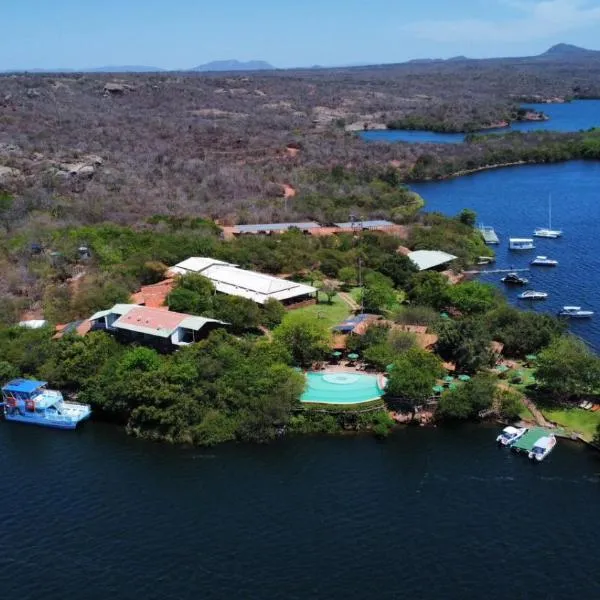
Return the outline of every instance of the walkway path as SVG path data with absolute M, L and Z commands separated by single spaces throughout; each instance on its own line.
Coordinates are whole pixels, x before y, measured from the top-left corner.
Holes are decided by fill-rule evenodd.
M 530 411 L 535 419 L 538 425 L 544 427 L 552 428 L 555 426 L 546 420 L 544 416 L 531 399 L 524 397 L 523 402 Z
M 351 310 L 356 311 L 360 309 L 360 307 L 358 303 L 353 299 L 351 295 L 346 292 L 339 292 L 338 294 L 343 301 L 349 306 Z

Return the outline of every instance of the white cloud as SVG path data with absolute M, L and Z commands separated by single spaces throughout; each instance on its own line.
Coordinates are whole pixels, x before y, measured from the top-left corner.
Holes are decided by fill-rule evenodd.
M 504 0 L 499 4 L 519 14 L 501 20 L 483 19 L 470 19 L 418 21 L 404 25 L 403 30 L 417 38 L 437 42 L 519 42 L 553 38 L 560 34 L 564 34 L 600 24 L 600 2 L 583 0 L 543 0 L 539 1 L 511 0 Z

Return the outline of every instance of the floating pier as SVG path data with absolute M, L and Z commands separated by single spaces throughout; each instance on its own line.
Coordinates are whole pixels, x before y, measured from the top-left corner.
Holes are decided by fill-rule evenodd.
M 528 453 L 532 450 L 535 443 L 541 438 L 550 434 L 549 430 L 539 427 L 533 427 L 524 435 L 514 443 L 511 447 L 513 449 L 517 452 L 523 452 Z
M 489 226 L 479 225 L 478 229 L 483 237 L 485 243 L 489 245 L 496 245 L 500 243 L 499 237 L 498 236 L 493 228 Z
M 468 270 L 462 273 L 472 275 L 485 274 L 489 274 L 510 273 L 527 272 L 531 270 L 527 268 L 523 268 L 521 269 L 504 269 L 482 270 Z

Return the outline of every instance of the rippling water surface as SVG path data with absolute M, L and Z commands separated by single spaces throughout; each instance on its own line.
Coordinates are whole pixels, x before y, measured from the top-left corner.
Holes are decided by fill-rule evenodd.
M 512 124 L 510 128 L 505 128 L 494 130 L 488 130 L 489 133 L 502 133 L 512 131 L 529 131 L 542 130 L 566 132 L 584 130 L 594 127 L 600 126 L 600 100 L 578 100 L 570 103 L 560 104 L 527 104 L 525 107 L 544 112 L 551 118 L 547 121 L 535 122 L 517 122 Z M 360 133 L 363 138 L 370 141 L 397 142 L 430 143 L 460 143 L 464 141 L 464 134 L 450 133 L 442 133 L 420 130 L 377 130 Z
M 498 262 L 492 268 L 528 268 L 530 260 L 537 255 L 545 255 L 560 262 L 556 268 L 534 267 L 523 275 L 530 280 L 529 288 L 550 293 L 548 300 L 533 304 L 516 299 L 522 288 L 509 288 L 500 283 L 501 274 L 485 275 L 481 279 L 502 287 L 512 302 L 524 308 L 555 313 L 564 305 L 576 305 L 595 310 L 596 316 L 590 320 L 571 321 L 571 329 L 600 351 L 600 162 L 574 161 L 562 164 L 525 166 L 491 170 L 464 177 L 437 182 L 414 185 L 413 189 L 422 195 L 426 202 L 425 210 L 455 215 L 463 208 L 471 208 L 477 212 L 479 221 L 494 227 L 501 239 L 501 244 L 495 248 Z M 564 230 L 563 237 L 555 240 L 535 239 L 536 250 L 523 252 L 508 251 L 508 237 L 530 237 L 535 227 L 547 226 L 549 195 L 552 199 L 552 226 Z
M 599 541 L 600 464 L 595 453 L 563 441 L 541 466 L 494 447 L 495 428 L 407 429 L 381 444 L 368 437 L 308 438 L 289 439 L 270 446 L 234 445 L 203 451 L 151 444 L 128 438 L 112 427 L 90 423 L 74 434 L 0 422 L 0 461 L 3 518 L 0 536 L 0 588 L 3 600 L 84 598 L 89 599 L 190 599 L 423 598 L 427 599 L 500 598 L 513 589 L 512 598 L 600 598 L 600 582 L 596 576 Z

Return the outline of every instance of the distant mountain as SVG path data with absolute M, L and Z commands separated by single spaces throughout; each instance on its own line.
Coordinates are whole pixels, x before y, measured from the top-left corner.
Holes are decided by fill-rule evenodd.
M 591 56 L 600 56 L 600 51 L 592 50 L 580 47 L 575 45 L 564 43 L 560 43 L 553 46 L 543 53 L 539 55 L 540 57 L 559 58 L 583 58 Z
M 200 65 L 189 70 L 192 71 L 199 72 L 240 71 L 250 71 L 271 70 L 275 70 L 275 67 L 265 61 L 256 60 L 244 62 L 233 59 L 231 60 L 226 60 L 214 61 Z

